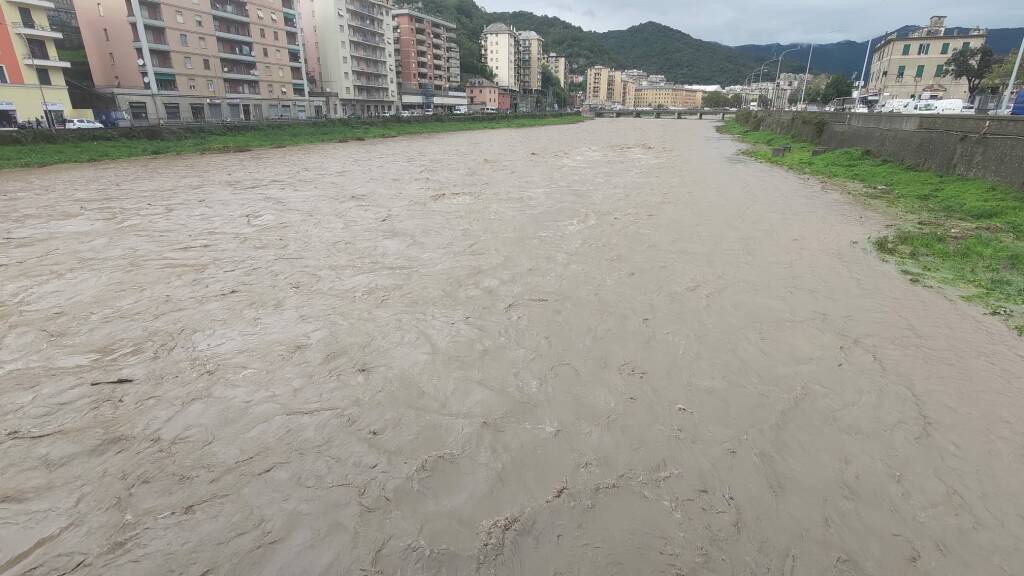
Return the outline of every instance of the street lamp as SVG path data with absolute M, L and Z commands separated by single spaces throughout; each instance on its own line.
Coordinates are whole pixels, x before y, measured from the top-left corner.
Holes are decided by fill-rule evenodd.
M 1017 72 L 1020 67 L 1022 59 L 1022 55 L 1024 55 L 1024 38 L 1022 38 L 1021 47 L 1019 48 L 1015 64 L 1006 90 L 1001 101 L 999 112 L 1000 113 L 1008 107 L 1010 94 L 1013 88 L 1017 76 Z
M 799 49 L 799 47 L 793 47 L 795 48 L 788 49 L 782 52 L 778 58 L 778 63 L 776 79 L 775 86 L 773 90 L 772 97 L 772 109 L 775 110 L 775 105 L 777 98 L 778 89 L 780 88 L 780 81 L 781 67 L 785 54 Z

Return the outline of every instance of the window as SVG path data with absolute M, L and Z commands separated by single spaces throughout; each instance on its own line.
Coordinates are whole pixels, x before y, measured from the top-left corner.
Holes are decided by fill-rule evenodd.
M 180 46 L 184 47 L 188 47 L 188 35 L 183 33 L 179 35 L 179 40 Z
M 206 70 L 211 70 L 211 64 L 209 59 L 205 58 L 203 60 L 203 69 Z
M 278 31 L 274 30 L 273 33 L 273 39 L 274 41 L 278 41 L 279 39 L 279 35 Z
M 260 38 L 266 38 L 266 30 L 263 28 L 259 28 Z
M 261 8 L 257 8 L 256 11 L 258 19 L 262 20 L 264 17 L 263 13 Z
M 185 56 L 184 58 L 184 62 L 186 69 L 191 69 L 193 68 L 192 57 L 190 56 Z
M 196 91 L 196 79 L 194 78 L 189 78 L 188 81 L 188 89 L 191 91 Z
M 166 103 L 165 105 L 166 120 L 180 120 L 180 108 L 179 104 L 175 103 Z
M 945 55 L 949 53 L 950 47 L 950 43 L 946 42 L 944 44 L 943 42 L 940 52 L 940 54 Z
M 198 37 L 199 47 L 204 49 L 207 48 L 206 39 L 203 35 Z
M 184 22 L 183 12 L 179 10 L 175 10 L 175 17 L 176 21 L 180 24 L 183 24 Z
M 930 47 L 930 44 L 926 43 L 923 43 L 919 45 L 918 50 L 918 55 L 928 55 Z
M 214 92 L 215 90 L 215 84 L 213 80 L 207 80 L 207 87 L 209 92 Z
M 270 94 L 273 94 L 273 84 L 269 84 L 267 85 L 268 89 L 268 93 Z
M 940 64 L 936 66 L 935 77 L 942 77 L 944 74 L 944 64 Z
M 345 92 L 346 94 L 350 94 L 351 92 L 351 88 L 349 87 L 345 87 Z
M 104 15 L 103 7 L 102 3 L 98 2 L 97 5 L 98 16 L 103 17 Z
M 9 81 L 7 76 L 5 67 L 2 65 L 0 65 L 0 84 L 5 84 L 9 83 Z
M 263 57 L 268 57 L 268 49 L 265 47 L 262 48 Z
M 197 15 L 195 17 L 195 25 L 198 29 L 203 27 L 203 21 L 201 16 Z
M 271 20 L 275 22 L 278 20 L 278 17 L 276 12 L 271 11 L 270 13 L 271 17 Z
M 281 67 L 279 67 L 278 70 L 278 75 L 279 77 L 283 77 L 284 73 L 283 70 L 285 70 Z
M 962 46 L 963 51 L 964 50 L 967 50 L 971 48 L 971 43 L 969 42 L 964 42 Z
M 911 48 L 911 44 L 904 44 L 902 52 L 902 55 L 906 56 L 910 55 Z
M 107 28 L 103 28 L 104 38 L 105 36 L 105 41 L 109 42 L 110 40 L 109 33 Z
M 268 76 L 268 77 L 272 75 L 271 72 L 271 68 L 269 65 L 265 65 L 264 70 L 265 75 Z
M 280 59 L 281 57 L 281 50 L 279 49 L 275 49 L 275 58 Z
M 348 73 L 347 71 L 343 73 L 345 79 L 349 79 L 349 71 Z
M 112 52 L 108 52 L 108 54 L 110 62 L 111 65 L 115 65 L 115 57 L 113 53 Z
M 923 78 L 925 67 L 925 65 L 919 65 L 916 70 L 915 77 L 916 79 L 920 79 Z
M 896 76 L 897 80 L 902 80 L 905 74 L 906 68 L 907 67 L 902 65 L 898 67 L 897 74 Z
M 39 84 L 47 86 L 52 85 L 52 82 L 48 70 L 44 68 L 37 68 L 37 73 Z
M 194 121 L 201 122 L 205 120 L 205 106 L 201 104 L 191 104 L 190 106 L 192 117 Z

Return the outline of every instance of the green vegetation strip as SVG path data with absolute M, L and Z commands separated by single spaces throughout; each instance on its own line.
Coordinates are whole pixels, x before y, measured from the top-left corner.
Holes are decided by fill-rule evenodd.
M 114 138 L 92 141 L 37 142 L 22 144 L 7 144 L 0 146 L 0 169 L 35 167 L 68 163 L 78 163 L 146 156 L 246 151 L 261 148 L 275 148 L 313 143 L 340 142 L 409 135 L 473 130 L 528 127 L 569 124 L 584 121 L 580 115 L 545 117 L 501 117 L 485 119 L 407 120 L 394 120 L 357 122 L 331 121 L 273 125 L 267 125 L 244 131 L 181 131 L 181 135 L 171 139 Z
M 1024 193 L 1004 185 L 982 180 L 948 176 L 915 170 L 874 158 L 862 149 L 838 149 L 812 157 L 813 146 L 776 133 L 752 130 L 731 119 L 719 129 L 755 146 L 746 151 L 752 157 L 814 176 L 864 184 L 855 193 L 895 208 L 905 216 L 893 232 L 874 239 L 874 244 L 879 253 L 895 260 L 914 283 L 928 280 L 956 287 L 963 292 L 965 298 L 986 308 L 991 314 L 1003 316 L 1019 335 L 1024 336 Z M 791 145 L 792 150 L 781 157 L 772 157 L 771 148 Z

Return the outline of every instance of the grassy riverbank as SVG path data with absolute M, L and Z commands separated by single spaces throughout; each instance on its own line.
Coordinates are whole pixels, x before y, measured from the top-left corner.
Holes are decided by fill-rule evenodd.
M 418 134 L 506 128 L 517 128 L 578 123 L 584 120 L 580 115 L 533 117 L 460 118 L 440 120 L 399 121 L 395 120 L 359 122 L 333 121 L 258 126 L 245 131 L 174 131 L 174 137 L 156 139 L 115 137 L 93 140 L 48 142 L 0 145 L 0 169 L 35 167 L 68 163 L 79 163 L 145 156 L 247 151 L 252 149 L 281 147 L 315 143 L 338 142 Z
M 896 261 L 914 282 L 933 281 L 961 289 L 965 298 L 985 307 L 990 313 L 1004 317 L 1017 333 L 1024 336 L 1024 194 L 1002 184 L 919 171 L 873 158 L 865 151 L 853 149 L 834 150 L 812 157 L 813 146 L 775 133 L 751 130 L 731 119 L 720 128 L 723 133 L 735 135 L 752 146 L 747 153 L 758 159 L 814 176 L 861 184 L 854 193 L 895 208 L 905 216 L 893 232 L 873 240 L 879 253 Z M 771 156 L 771 147 L 788 146 L 793 150 L 778 159 Z

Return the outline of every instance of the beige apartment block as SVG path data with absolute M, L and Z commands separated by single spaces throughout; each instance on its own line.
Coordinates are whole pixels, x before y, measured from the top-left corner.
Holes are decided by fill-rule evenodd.
M 614 71 L 607 67 L 598 65 L 587 69 L 586 76 L 586 91 L 584 100 L 586 104 L 595 105 L 602 105 L 609 104 L 608 98 L 610 77 Z
M 303 0 L 303 20 L 309 23 L 308 34 L 314 37 L 312 51 L 315 55 L 311 67 L 316 93 L 326 98 L 331 116 L 341 117 L 390 115 L 397 112 L 399 101 L 395 61 L 394 28 L 391 4 L 389 0 Z
M 568 88 L 567 79 L 568 73 L 566 57 L 552 53 L 547 55 L 546 60 L 548 66 L 563 88 Z
M 634 107 L 643 108 L 695 109 L 701 107 L 703 98 L 704 92 L 687 88 L 683 86 L 668 84 L 662 85 L 642 85 L 635 88 Z
M 874 49 L 868 87 L 868 94 L 878 95 L 880 103 L 892 99 L 968 99 L 969 93 L 966 79 L 956 80 L 944 75 L 946 62 L 956 51 L 986 44 L 987 30 L 979 28 L 972 29 L 968 34 L 956 34 L 945 28 L 945 16 L 932 16 L 928 26 L 921 27 L 906 36 L 889 35 Z
M 545 62 L 545 57 L 543 49 L 544 41 L 540 35 L 533 31 L 528 30 L 519 32 L 521 66 L 520 81 L 520 89 L 524 91 L 537 91 L 541 89 L 542 83 L 542 67 Z
M 98 89 L 112 95 L 126 122 L 134 125 L 161 122 L 251 121 L 280 118 L 301 118 L 325 113 L 323 101 L 309 99 L 304 68 L 304 58 L 296 0 L 74 0 L 92 75 Z
M 494 81 L 498 87 L 515 91 L 519 90 L 521 82 L 521 61 L 519 37 L 514 28 L 502 23 L 493 23 L 484 29 L 480 37 L 482 63 L 488 66 L 494 72 Z
M 623 104 L 624 90 L 624 77 L 622 71 L 616 70 L 610 70 L 608 74 L 608 90 L 606 99 L 609 103 L 616 104 Z

